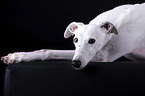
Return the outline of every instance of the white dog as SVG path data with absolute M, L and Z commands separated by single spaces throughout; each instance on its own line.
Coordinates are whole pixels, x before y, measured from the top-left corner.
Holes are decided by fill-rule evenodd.
M 145 3 L 141 4 L 129 5 L 123 5 L 103 13 L 99 15 L 88 24 L 86 25 L 82 24 L 84 23 L 75 22 L 71 23 L 66 29 L 64 36 L 65 38 L 69 38 L 70 36 L 74 36 L 74 44 L 76 48 L 75 50 L 40 50 L 32 52 L 19 52 L 11 54 L 8 54 L 8 55 L 1 58 L 4 62 L 8 64 L 13 63 L 18 63 L 23 61 L 26 62 L 38 60 L 59 59 L 66 59 L 71 60 L 74 62 L 72 64 L 75 69 L 79 70 L 85 67 L 90 61 L 93 62 L 111 62 L 117 59 L 122 56 L 124 56 L 132 60 L 145 60 Z

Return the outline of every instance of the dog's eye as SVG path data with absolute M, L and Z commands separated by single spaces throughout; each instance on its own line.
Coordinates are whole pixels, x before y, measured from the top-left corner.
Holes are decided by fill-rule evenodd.
M 91 39 L 87 42 L 90 44 L 94 44 L 96 40 L 95 39 Z
M 78 42 L 78 38 L 74 38 L 73 40 L 76 44 Z

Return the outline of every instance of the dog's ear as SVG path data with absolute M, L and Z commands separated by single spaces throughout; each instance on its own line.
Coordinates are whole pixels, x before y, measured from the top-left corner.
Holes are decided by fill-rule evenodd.
M 65 31 L 64 36 L 65 38 L 69 38 L 71 36 L 75 34 L 75 29 L 76 31 L 80 24 L 81 25 L 85 25 L 83 23 L 77 22 L 73 22 L 69 24 Z
M 109 34 L 113 33 L 117 35 L 118 35 L 118 31 L 115 26 L 111 23 L 109 22 L 104 22 L 106 23 L 102 23 L 101 28 L 104 28 L 107 32 L 107 34 Z

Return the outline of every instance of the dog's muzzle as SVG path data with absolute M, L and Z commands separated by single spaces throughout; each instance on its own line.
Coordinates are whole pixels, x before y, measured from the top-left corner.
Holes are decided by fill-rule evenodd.
M 79 60 L 76 60 L 72 61 L 72 67 L 75 68 L 79 68 L 81 65 L 81 61 Z

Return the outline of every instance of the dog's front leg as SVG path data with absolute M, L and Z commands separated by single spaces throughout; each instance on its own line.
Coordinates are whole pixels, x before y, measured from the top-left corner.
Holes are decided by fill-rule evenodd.
M 17 52 L 8 54 L 7 56 L 1 57 L 1 61 L 2 60 L 5 62 L 3 63 L 9 64 L 13 63 L 26 62 L 34 61 L 43 60 L 41 61 L 52 59 L 65 59 L 70 60 L 72 59 L 75 52 L 74 50 L 56 50 L 42 49 L 43 50 L 39 50 L 31 52 Z

